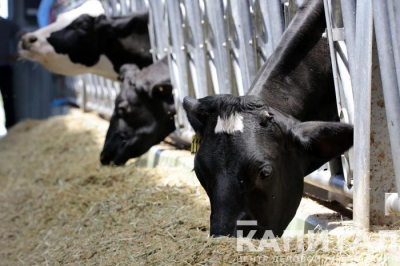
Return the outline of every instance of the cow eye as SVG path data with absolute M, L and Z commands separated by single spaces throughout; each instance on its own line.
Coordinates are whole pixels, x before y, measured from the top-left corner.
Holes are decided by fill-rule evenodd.
M 273 119 L 273 114 L 272 114 L 269 112 L 265 110 L 266 111 L 262 111 L 260 115 L 260 121 L 261 119 L 260 124 L 262 126 L 268 126 Z
M 87 25 L 89 25 L 84 21 L 77 21 L 74 26 L 75 29 L 85 30 L 87 29 Z
M 273 171 L 272 167 L 268 166 L 267 166 L 262 169 L 261 170 L 259 174 L 260 179 L 264 180 L 269 179 L 272 175 Z
M 79 22 L 75 22 L 73 27 L 77 29 L 81 28 L 83 24 L 83 22 L 81 21 L 77 21 Z
M 122 142 L 125 143 L 128 141 L 128 135 L 127 137 L 126 133 L 120 133 L 120 137 Z

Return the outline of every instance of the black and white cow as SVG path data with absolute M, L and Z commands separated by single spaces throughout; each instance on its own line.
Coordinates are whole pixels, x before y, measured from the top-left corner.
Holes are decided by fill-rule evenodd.
M 25 34 L 21 39 L 19 46 L 20 57 L 39 62 L 50 71 L 64 75 L 76 75 L 86 73 L 94 73 L 115 80 L 117 79 L 119 70 L 123 64 L 136 64 L 140 69 L 153 63 L 152 59 L 148 28 L 148 11 L 137 12 L 125 17 L 108 18 L 103 15 L 104 10 L 100 2 L 91 0 L 76 9 L 60 14 L 55 22 L 34 32 Z
M 172 92 L 173 88 L 170 80 L 167 56 L 161 60 L 141 70 L 138 69 L 136 65 L 126 65 L 121 68 L 121 74 L 122 87 L 121 92 L 116 99 L 114 112 L 111 119 L 103 150 L 100 157 L 101 163 L 105 165 L 111 164 L 120 165 L 125 164 L 128 159 L 140 156 L 146 152 L 154 145 L 159 143 L 175 130 L 175 125 L 174 121 L 175 109 L 173 96 Z
M 328 43 L 322 36 L 326 27 L 323 4 L 323 0 L 307 0 L 299 9 L 294 19 L 284 34 L 277 48 L 259 72 L 248 93 L 242 97 L 227 95 L 208 96 L 199 100 L 186 97 L 183 102 L 191 125 L 202 138 L 201 145 L 195 157 L 195 173 L 208 195 L 211 202 L 210 235 L 237 236 L 237 230 L 243 230 L 245 234 L 252 230 L 257 230 L 255 237 L 261 238 L 266 230 L 271 230 L 276 235 L 280 237 L 294 216 L 301 200 L 304 182 L 303 177 L 312 172 L 326 162 L 338 156 L 351 147 L 353 143 L 353 126 L 338 122 L 336 103 Z M 250 226 L 236 225 L 238 220 L 256 220 L 258 225 Z

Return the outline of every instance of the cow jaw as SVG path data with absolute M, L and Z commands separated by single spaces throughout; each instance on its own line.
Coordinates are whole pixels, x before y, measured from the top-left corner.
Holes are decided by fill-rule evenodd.
M 118 74 L 115 70 L 110 60 L 105 55 L 101 55 L 99 60 L 97 64 L 89 67 L 79 63 L 75 63 L 71 61 L 68 55 L 60 54 L 55 52 L 52 46 L 49 46 L 47 51 L 45 54 L 28 51 L 24 50 L 20 52 L 21 57 L 26 58 L 40 63 L 48 70 L 57 74 L 66 75 L 70 75 L 74 76 L 89 73 L 93 73 L 107 78 L 116 81 L 118 80 Z

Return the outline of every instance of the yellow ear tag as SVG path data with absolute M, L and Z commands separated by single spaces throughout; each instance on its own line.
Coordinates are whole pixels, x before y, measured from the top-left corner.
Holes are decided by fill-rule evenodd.
M 197 133 L 192 137 L 191 148 L 191 154 L 196 154 L 200 147 L 201 141 L 202 140 L 200 135 Z

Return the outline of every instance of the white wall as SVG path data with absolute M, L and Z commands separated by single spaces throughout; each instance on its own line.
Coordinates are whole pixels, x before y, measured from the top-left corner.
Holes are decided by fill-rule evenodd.
M 4 18 L 8 18 L 8 0 L 0 0 L 0 16 Z

